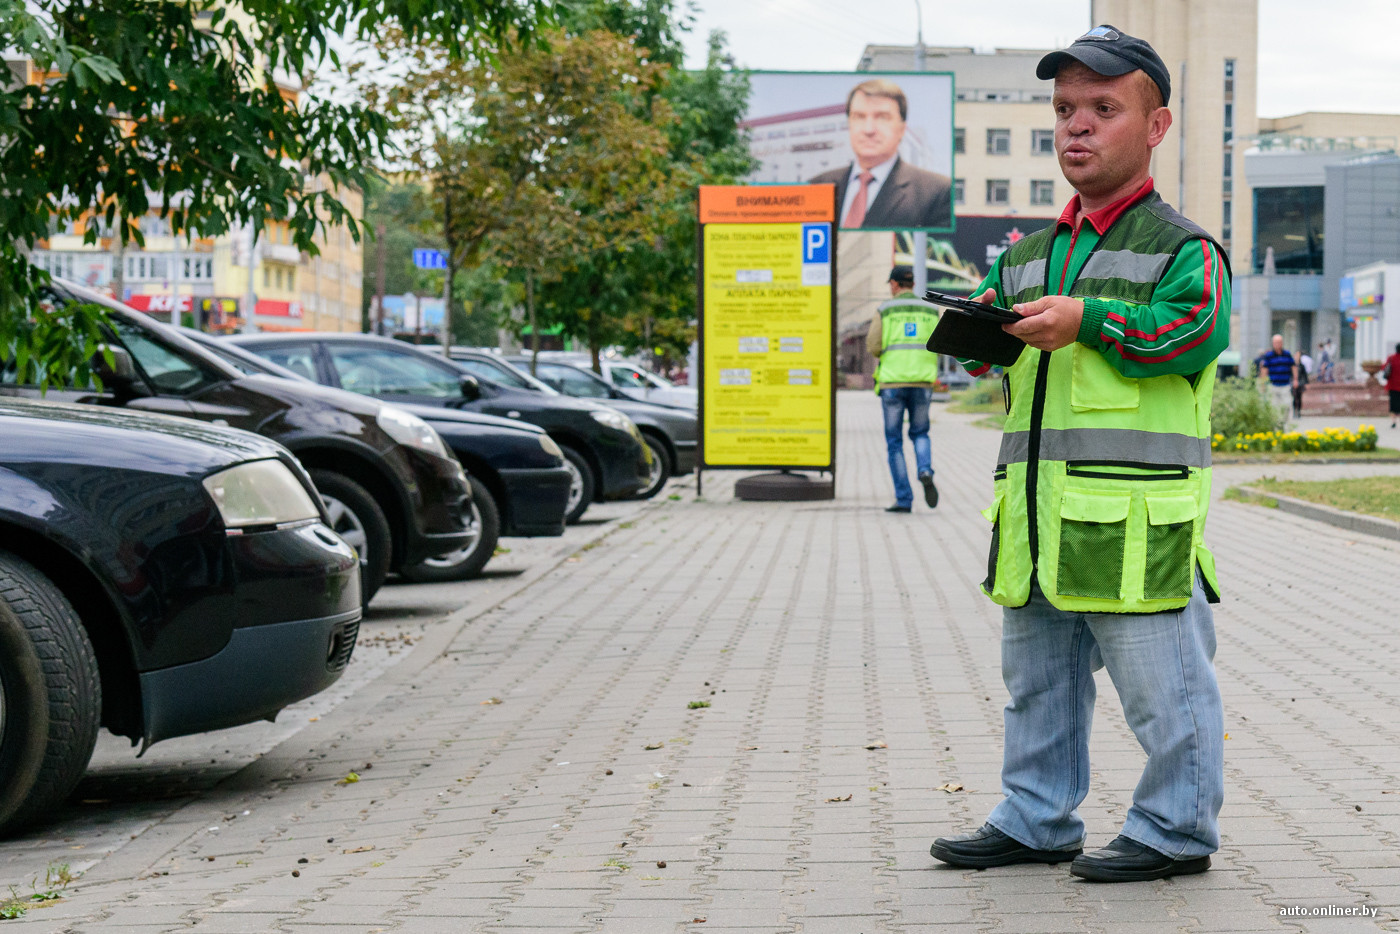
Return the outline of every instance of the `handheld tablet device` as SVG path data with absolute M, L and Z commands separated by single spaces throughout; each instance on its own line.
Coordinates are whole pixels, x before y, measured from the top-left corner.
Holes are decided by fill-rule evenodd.
M 924 298 L 928 302 L 984 320 L 991 320 L 1000 323 L 1020 321 L 1022 316 L 1011 310 L 974 301 L 970 299 L 933 290 L 926 290 Z

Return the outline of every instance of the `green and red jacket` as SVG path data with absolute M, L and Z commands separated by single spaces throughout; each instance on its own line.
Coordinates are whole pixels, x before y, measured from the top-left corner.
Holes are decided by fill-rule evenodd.
M 1149 181 L 1136 194 L 1080 219 L 1077 195 L 1055 225 L 1015 243 L 998 260 L 976 294 L 990 287 L 1002 308 L 1059 293 L 1082 299 L 1086 308 L 1077 342 L 1048 354 L 1028 347 L 1005 375 L 1009 412 L 994 480 L 995 502 L 984 514 L 995 523 L 985 591 L 1002 606 L 1024 606 L 1034 581 L 1052 604 L 1067 611 L 1154 612 L 1185 606 L 1198 568 L 1212 600 L 1219 599 L 1213 559 L 1202 538 L 1210 490 L 1210 406 L 1216 358 L 1228 344 L 1230 294 L 1228 261 L 1213 238 L 1164 203 Z M 974 361 L 962 361 L 975 376 L 990 368 Z

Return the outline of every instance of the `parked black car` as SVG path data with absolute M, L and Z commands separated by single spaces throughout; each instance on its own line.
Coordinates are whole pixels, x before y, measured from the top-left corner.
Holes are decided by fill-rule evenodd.
M 517 421 L 437 407 L 399 404 L 431 424 L 467 470 L 473 491 L 470 522 L 473 536 L 462 548 L 400 571 L 407 578 L 419 581 L 462 580 L 478 575 L 494 553 L 498 537 L 546 537 L 563 535 L 572 473 L 566 466 L 562 452 L 543 429 Z M 225 339 L 185 329 L 181 332 L 246 373 L 261 373 L 301 382 L 309 382 L 302 376 Z M 344 392 L 319 386 L 322 392 Z
M 56 280 L 52 290 L 55 302 L 81 301 L 104 305 L 110 315 L 115 371 L 98 361 L 105 388 L 100 392 L 49 389 L 46 398 L 178 415 L 249 430 L 277 441 L 292 451 L 310 473 L 329 510 L 333 527 L 361 554 L 363 599 L 368 603 L 391 570 L 411 568 L 424 560 L 460 549 L 467 542 L 470 487 L 463 470 L 430 426 L 407 412 L 366 399 L 356 399 L 318 387 L 264 376 L 248 376 L 171 328 L 82 287 Z M 39 396 L 37 388 L 13 386 L 13 370 L 0 377 L 0 395 Z
M 465 369 L 442 356 L 399 341 L 370 335 L 289 333 L 240 335 L 224 338 L 315 381 L 400 404 L 415 403 L 501 416 L 539 425 L 558 443 L 575 475 L 566 521 L 576 522 L 591 502 L 629 498 L 647 483 L 651 470 L 651 453 L 635 423 L 616 410 L 600 404 L 515 389 L 472 377 Z
M 9 398 L 0 400 L 0 642 L 0 834 L 38 819 L 68 795 L 86 768 L 100 727 L 144 743 L 275 717 L 282 708 L 338 680 L 353 652 L 361 613 L 358 557 L 334 531 L 309 476 L 285 448 L 255 435 L 175 418 Z
M 476 375 L 512 387 L 597 401 L 621 411 L 636 423 L 653 454 L 652 472 L 647 485 L 635 495 L 641 500 L 657 495 L 671 476 L 689 473 L 695 468 L 698 444 L 698 424 L 695 410 L 641 401 L 631 398 L 592 371 L 569 364 L 540 360 L 532 377 L 528 357 L 505 357 L 487 352 L 462 348 L 452 350 L 452 357 Z

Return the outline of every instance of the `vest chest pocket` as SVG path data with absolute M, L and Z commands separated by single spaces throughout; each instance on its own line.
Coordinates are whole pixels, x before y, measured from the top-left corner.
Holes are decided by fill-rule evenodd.
M 1099 351 L 1076 342 L 1072 347 L 1072 371 L 1070 397 L 1071 409 L 1076 412 L 1084 412 L 1102 410 L 1130 410 L 1139 408 L 1140 396 L 1139 381 L 1125 377 L 1116 371 L 1103 357 Z
M 1122 593 L 1122 579 L 1131 493 L 1127 491 L 1083 491 L 1067 490 L 1063 495 L 1060 512 L 1060 533 L 1056 585 L 1057 592 L 1063 595 L 1119 600 Z
M 1196 497 L 1189 493 L 1150 494 L 1146 495 L 1147 517 L 1144 598 L 1149 600 L 1189 598 L 1191 593 L 1194 549 L 1194 525 L 1199 511 Z

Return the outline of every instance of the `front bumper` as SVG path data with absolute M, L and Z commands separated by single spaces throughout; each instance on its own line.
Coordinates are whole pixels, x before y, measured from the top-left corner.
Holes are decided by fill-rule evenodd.
M 231 587 L 221 602 L 233 613 L 232 630 L 222 648 L 201 660 L 140 672 L 143 736 L 147 745 L 163 739 L 234 726 L 274 716 L 285 706 L 321 691 L 340 677 L 353 651 L 361 614 L 358 560 L 353 550 L 325 526 L 315 523 L 291 529 L 227 536 Z
M 505 490 L 502 530 L 502 536 L 531 537 L 550 537 L 563 535 L 565 527 L 565 516 L 571 480 L 570 470 L 562 466 L 553 468 L 509 469 L 498 471 Z
M 676 462 L 674 476 L 683 476 L 694 472 L 698 461 L 698 443 L 694 441 L 673 441 L 676 452 Z
M 449 553 L 466 545 L 471 535 L 466 525 L 470 510 L 471 490 L 464 471 L 456 459 L 443 459 L 412 450 L 413 473 L 418 487 L 413 518 L 393 566 L 396 570 L 418 564 L 427 559 Z
M 608 430 L 606 440 L 597 446 L 602 469 L 598 479 L 596 500 L 607 501 L 629 498 L 646 485 L 650 476 L 651 450 L 640 438 L 624 432 Z

